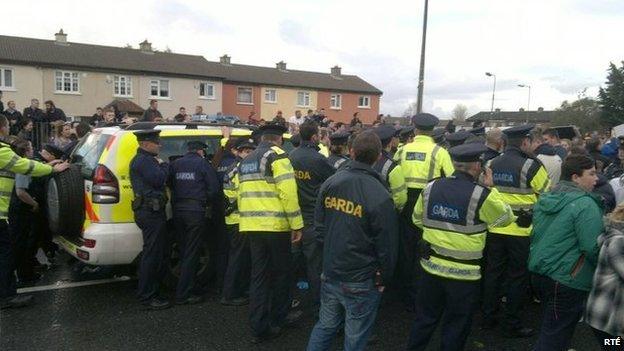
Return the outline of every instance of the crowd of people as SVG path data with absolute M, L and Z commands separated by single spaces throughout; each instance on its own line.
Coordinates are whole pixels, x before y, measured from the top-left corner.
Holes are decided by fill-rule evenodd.
M 371 127 L 364 126 L 355 112 L 349 125 L 329 120 L 322 109 L 285 118 L 280 111 L 270 123 L 251 116 L 249 122 L 258 126 L 250 137 L 231 138 L 225 127 L 221 147 L 209 161 L 206 143 L 189 141 L 187 155 L 168 163 L 161 160 L 159 130 L 135 131 L 140 148 L 130 165 L 135 221 L 144 236 L 138 279 L 138 297 L 147 309 L 171 308 L 171 300 L 159 293 L 168 254 L 166 203 L 171 202 L 181 266 L 174 304 L 201 304 L 205 292 L 196 278 L 201 244 L 207 237 L 219 235 L 215 285 L 225 306 L 248 305 L 253 344 L 280 336 L 283 328 L 293 326 L 306 312 L 317 320 L 308 342 L 307 350 L 328 350 L 339 331 L 344 330 L 344 350 L 363 350 L 371 339 L 382 294 L 388 289 L 397 290 L 407 310 L 414 313 L 413 327 L 407 339 L 409 350 L 425 350 L 438 324 L 442 327 L 441 350 L 463 350 L 475 315 L 480 310 L 483 317 L 481 328 L 512 338 L 538 337 L 534 350 L 566 350 L 580 319 L 592 328 L 602 349 L 609 349 L 608 340 L 624 336 L 624 140 L 603 132 L 561 140 L 556 129 L 525 125 L 489 130 L 477 122 L 471 129 L 437 128 L 439 119 L 427 113 L 414 115 L 409 126 L 385 124 L 380 115 Z M 100 127 L 134 120 L 121 118 L 113 109 L 99 109 L 90 124 L 59 125 L 57 134 L 44 145 L 36 158 L 28 141 L 30 117 L 14 118 L 15 105 L 10 102 L 7 117 L 0 116 L 0 167 L 18 175 L 0 178 L 0 190 L 14 195 L 0 198 L 2 249 L 2 308 L 27 305 L 29 297 L 15 294 L 14 267 L 20 282 L 34 279 L 33 250 L 50 240 L 39 239 L 42 226 L 23 219 L 40 211 L 37 177 L 66 169 L 67 163 L 60 162 L 93 125 Z M 541 303 L 543 314 L 541 326 L 527 326 L 522 314 L 530 300 Z M 297 300 L 293 292 L 300 279 L 309 283 L 307 305 Z M 156 101 L 152 101 L 141 120 L 162 121 Z M 34 102 L 23 114 L 47 120 Z M 50 103 L 50 123 L 61 119 L 62 111 Z M 294 150 L 287 152 L 283 149 L 284 133 L 290 132 Z M 185 108 L 173 119 L 189 121 Z

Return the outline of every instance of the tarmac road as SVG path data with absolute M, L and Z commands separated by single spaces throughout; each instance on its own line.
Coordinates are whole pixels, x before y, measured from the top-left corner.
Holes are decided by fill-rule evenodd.
M 42 350 L 205 350 L 304 350 L 314 321 L 309 317 L 301 321 L 297 329 L 289 329 L 279 338 L 257 346 L 250 343 L 247 307 L 227 307 L 219 305 L 217 296 L 210 297 L 202 304 L 190 306 L 178 306 L 162 311 L 143 311 L 135 300 L 136 280 L 126 277 L 120 279 L 113 276 L 133 271 L 129 269 L 108 269 L 103 272 L 81 272 L 81 266 L 69 262 L 68 256 L 62 255 L 57 260 L 60 264 L 47 272 L 37 286 L 23 290 L 35 295 L 36 304 L 25 308 L 0 311 L 0 350 L 7 351 Z M 368 350 L 404 350 L 414 315 L 406 312 L 393 294 L 389 293 L 384 298 L 376 328 L 379 342 L 370 346 Z M 500 330 L 484 331 L 479 330 L 479 316 L 477 316 L 466 349 L 483 351 L 530 350 L 536 338 L 522 339 L 507 339 L 502 337 Z M 597 343 L 587 325 L 579 323 L 570 347 L 579 351 L 599 350 Z M 528 325 L 535 326 L 539 324 L 539 305 L 532 303 L 525 309 Z M 437 350 L 439 346 L 437 335 L 430 345 L 429 350 Z

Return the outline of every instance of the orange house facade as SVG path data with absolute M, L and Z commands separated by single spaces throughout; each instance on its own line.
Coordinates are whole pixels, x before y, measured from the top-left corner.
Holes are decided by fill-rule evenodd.
M 349 123 L 353 117 L 354 113 L 358 112 L 358 118 L 365 124 L 370 124 L 375 120 L 379 113 L 380 107 L 380 94 L 353 93 L 349 92 L 336 92 L 318 91 L 318 102 L 319 108 L 324 108 L 327 116 L 333 121 L 338 122 Z
M 243 83 L 239 84 L 233 83 L 224 83 L 222 93 L 222 112 L 226 115 L 234 115 L 239 117 L 243 121 L 247 121 L 251 113 L 254 112 L 256 116 L 261 116 L 261 90 L 259 86 L 249 85 Z

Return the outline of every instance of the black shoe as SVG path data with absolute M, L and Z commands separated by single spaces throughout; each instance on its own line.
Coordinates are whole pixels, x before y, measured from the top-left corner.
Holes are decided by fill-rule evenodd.
M 171 307 L 171 305 L 170 301 L 160 298 L 154 298 L 147 302 L 144 302 L 143 305 L 146 309 L 153 310 L 161 310 L 166 309 Z
M 297 311 L 292 311 L 288 313 L 288 314 L 285 318 L 283 324 L 283 326 L 288 328 L 291 327 L 295 326 L 296 323 L 301 320 L 302 316 L 303 316 L 303 312 L 299 310 L 295 310 Z
M 228 306 L 244 306 L 249 304 L 249 298 L 244 297 L 240 297 L 238 298 L 230 299 L 230 300 L 223 298 L 221 298 L 220 303 L 221 305 Z
M 176 300 L 176 304 L 179 305 L 184 305 L 188 304 L 190 305 L 200 303 L 204 301 L 204 297 L 202 296 L 196 295 L 192 295 L 186 299 L 182 300 Z
M 31 295 L 17 295 L 15 296 L 7 299 L 3 301 L 0 305 L 0 309 L 14 308 L 18 308 L 27 306 L 32 304 L 35 298 Z
M 510 338 L 524 338 L 532 336 L 535 334 L 535 329 L 527 327 L 518 327 L 520 328 L 511 329 L 507 329 L 504 334 L 505 337 Z
M 277 338 L 281 333 L 282 332 L 281 328 L 277 327 L 271 327 L 267 332 L 257 336 L 253 336 L 251 340 L 252 345 L 253 344 L 259 344 L 266 341 Z
M 31 276 L 19 278 L 19 280 L 17 283 L 17 288 L 21 288 L 34 285 L 35 284 L 41 279 L 42 275 L 38 273 L 33 273 Z

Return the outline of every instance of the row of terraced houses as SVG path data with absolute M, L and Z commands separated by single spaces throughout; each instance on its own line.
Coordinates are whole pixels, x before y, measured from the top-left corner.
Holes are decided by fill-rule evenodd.
M 342 74 L 340 67 L 335 66 L 326 73 L 292 70 L 281 60 L 275 67 L 262 67 L 232 63 L 229 55 L 223 55 L 218 62 L 207 60 L 201 56 L 155 51 L 146 39 L 137 49 L 126 47 L 113 47 L 69 42 L 61 29 L 53 41 L 0 35 L 0 89 L 4 94 L 3 101 L 14 100 L 20 109 L 28 106 L 32 97 L 41 101 L 52 100 L 69 115 L 79 117 L 93 115 L 96 106 L 104 106 L 117 99 L 126 99 L 146 109 L 151 98 L 159 101 L 159 109 L 164 117 L 171 117 L 178 113 L 178 107 L 185 106 L 190 114 L 196 106 L 202 106 L 205 114 L 235 115 L 245 121 L 252 112 L 266 120 L 271 120 L 279 110 L 287 118 L 300 109 L 304 116 L 309 108 L 313 110 L 324 108 L 327 116 L 336 121 L 348 122 L 356 111 L 364 123 L 371 123 L 378 116 L 381 91 L 357 76 Z

